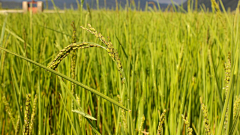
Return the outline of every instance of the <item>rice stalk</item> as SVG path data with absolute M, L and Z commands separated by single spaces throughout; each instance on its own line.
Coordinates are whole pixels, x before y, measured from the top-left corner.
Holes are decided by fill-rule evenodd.
M 66 56 L 70 54 L 71 51 L 75 52 L 74 51 L 77 49 L 83 49 L 91 47 L 100 47 L 105 49 L 105 47 L 103 47 L 100 45 L 95 44 L 91 44 L 87 42 L 80 43 L 74 43 L 75 42 L 76 42 L 76 35 L 73 34 L 76 33 L 75 29 L 76 31 L 75 25 L 72 24 L 73 28 L 75 32 L 73 32 L 72 41 L 73 43 L 69 45 L 62 49 L 56 57 L 48 67 L 54 69 L 56 69 L 59 64 Z M 109 55 L 112 59 L 115 63 L 116 61 L 118 71 L 120 72 L 120 76 L 123 84 L 124 82 L 125 84 L 125 79 L 122 66 L 119 55 L 116 49 L 114 49 L 112 44 L 109 38 L 108 39 L 108 43 L 106 40 L 101 34 L 102 33 L 98 33 L 90 24 L 88 25 L 89 29 L 81 26 L 82 29 L 85 30 L 86 30 L 94 35 L 98 38 L 99 38 L 102 43 L 106 45 L 107 48 L 106 49 Z M 74 57 L 76 60 L 76 58 L 73 54 L 72 59 L 73 61 Z M 72 68 L 73 68 L 72 66 L 71 70 L 72 72 Z M 73 63 L 73 62 L 74 61 L 70 62 Z
M 192 131 L 193 131 L 191 127 L 190 126 L 190 122 L 189 122 L 187 117 L 185 118 L 184 119 L 184 115 L 182 115 L 183 119 L 184 122 L 187 128 L 187 133 L 188 135 L 192 135 Z
M 195 0 L 195 10 L 197 13 L 198 9 L 198 0 Z
M 238 126 L 239 118 L 240 112 L 239 114 L 240 110 L 240 96 L 236 97 L 236 98 L 234 102 L 233 109 L 233 123 L 229 134 L 234 134 L 237 126 Z
M 80 115 L 78 115 L 79 123 L 81 128 L 82 122 L 82 116 Z M 76 95 L 76 98 L 77 102 L 79 105 L 80 107 L 80 100 L 79 96 Z
M 29 133 L 29 125 L 30 111 L 30 102 L 31 94 L 27 94 L 26 97 L 25 109 L 24 114 L 24 123 L 23 130 L 23 134 L 28 135 Z
M 114 49 L 113 44 L 111 42 L 110 38 L 108 38 L 108 42 L 105 38 L 106 37 L 103 37 L 101 33 L 98 33 L 89 23 L 88 26 L 90 28 L 86 28 L 82 26 L 81 27 L 82 29 L 87 31 L 94 35 L 95 37 L 99 38 L 102 43 L 106 45 L 107 49 L 106 49 L 109 55 L 112 59 L 115 63 L 116 61 L 118 71 L 120 72 L 120 76 L 123 84 L 124 82 L 125 84 L 125 78 L 122 66 L 118 53 L 116 49 Z
M 0 55 L 2 55 L 0 61 L 1 59 L 1 69 L 0 73 L 1 75 L 0 79 L 2 90 L 3 88 L 3 84 L 4 80 L 3 82 L 4 76 L 4 68 L 6 56 L 6 52 L 4 52 Z M 7 39 L 5 46 L 3 47 L 7 48 L 8 46 L 9 39 L 8 41 Z
M 3 103 L 5 105 L 6 111 L 9 116 L 15 130 L 15 132 L 17 128 L 15 123 L 14 118 L 12 114 L 12 111 L 10 107 L 8 102 L 7 101 L 5 96 L 2 97 Z
M 236 120 L 239 114 L 240 109 L 239 111 L 240 107 L 240 96 L 238 97 L 237 97 L 234 103 L 233 116 L 233 121 L 235 118 Z
M 123 126 L 125 133 L 127 130 L 127 125 L 125 112 L 122 108 L 121 110 L 122 116 L 122 120 Z
M 204 120 L 205 134 L 210 135 L 211 134 L 210 129 L 210 125 L 208 117 L 208 111 L 206 106 L 202 103 L 202 99 L 200 97 L 201 109 L 203 113 Z
M 224 87 L 225 91 L 225 96 L 227 96 L 227 92 L 229 91 L 229 87 L 231 72 L 231 55 L 229 51 L 227 61 L 225 63 L 225 89 Z
M 0 49 L 5 51 L 9 53 L 22 59 L 27 61 L 44 69 L 51 72 L 52 73 L 59 76 L 60 77 L 72 82 L 83 88 L 84 88 L 89 91 L 104 99 L 105 99 L 110 102 L 125 110 L 130 110 L 128 109 L 118 102 L 111 98 L 103 94 L 98 91 L 87 86 L 77 81 L 72 79 L 69 77 L 67 77 L 67 76 L 57 72 L 55 70 L 48 68 L 45 66 L 29 59 L 17 54 L 12 52 L 7 49 L 5 49 L 1 47 L 0 48 Z M 72 94 L 69 95 L 73 97 L 71 98 L 74 98 Z M 68 91 L 67 91 L 67 92 L 71 93 Z
M 145 120 L 145 118 L 146 117 L 142 116 L 140 125 L 138 131 L 138 135 L 140 135 L 142 130 L 143 125 Z
M 211 0 L 212 11 L 215 12 L 215 11 L 220 12 L 220 10 L 219 6 L 215 0 Z
M 67 46 L 59 52 L 55 59 L 54 59 L 48 67 L 49 68 L 53 69 L 55 70 L 58 66 L 61 61 L 67 56 L 69 55 L 71 51 L 78 49 L 84 49 L 92 47 L 99 47 L 105 49 L 105 47 L 100 46 L 102 45 L 87 43 L 89 42 L 84 42 L 82 43 L 73 43 Z
M 71 76 L 73 80 L 74 78 L 74 81 L 76 77 L 75 73 L 76 69 L 76 50 L 74 50 L 72 51 L 71 64 Z M 72 43 L 76 43 L 76 29 L 74 21 L 73 21 L 71 25 L 73 29 L 72 42 Z M 72 94 L 75 95 L 75 84 L 73 83 L 71 83 Z M 74 108 L 74 102 L 72 98 L 72 105 L 71 103 L 72 107 L 72 111 Z
M 27 46 L 27 35 L 28 37 L 25 26 L 23 29 L 23 32 L 22 36 L 23 34 L 24 47 L 26 57 L 28 57 Z
M 214 78 L 213 76 L 217 89 L 218 96 L 219 98 L 219 103 L 222 110 L 223 107 L 222 98 L 220 90 L 220 88 L 219 84 L 217 80 L 218 79 L 217 76 L 216 70 L 214 66 L 212 55 L 212 47 L 213 46 L 209 45 L 208 52 L 208 57 L 210 68 L 211 73 L 212 71 Z M 209 41 L 209 36 L 207 40 Z
M 74 100 L 74 107 L 79 106 L 79 98 L 84 108 L 91 108 L 91 114 L 98 117 L 97 121 L 92 121 L 94 127 L 100 127 L 101 134 L 109 134 L 108 126 L 112 134 L 120 134 L 125 132 L 117 132 L 121 121 L 121 131 L 125 131 L 123 116 L 126 116 L 127 125 L 128 131 L 124 134 L 138 134 L 139 126 L 141 122 L 142 114 L 138 115 L 141 106 L 143 106 L 144 115 L 146 119 L 141 130 L 141 134 L 145 134 L 147 130 L 151 134 L 156 134 L 160 116 L 155 115 L 157 106 L 167 107 L 173 107 L 171 114 L 166 115 L 166 119 L 163 123 L 163 134 L 182 134 L 181 130 L 184 124 L 185 134 L 187 134 L 187 127 L 184 123 L 184 119 L 178 117 L 184 109 L 188 108 L 188 114 L 186 120 L 190 121 L 190 127 L 194 130 L 193 134 L 205 134 L 205 129 L 203 120 L 204 116 L 200 108 L 195 108 L 201 106 L 200 101 L 191 100 L 193 94 L 195 99 L 203 95 L 207 100 L 203 102 L 207 107 L 211 133 L 215 134 L 218 130 L 220 135 L 225 133 L 219 131 L 224 130 L 221 125 L 225 120 L 225 113 L 228 105 L 229 106 L 228 125 L 229 134 L 238 134 L 240 128 L 236 97 L 232 106 L 232 94 L 238 95 L 240 86 L 238 74 L 233 74 L 232 87 L 228 92 L 229 101 L 225 102 L 226 107 L 225 111 L 220 106 L 218 96 L 216 91 L 217 87 L 215 81 L 221 86 L 226 87 L 224 79 L 225 77 L 225 69 L 221 67 L 221 62 L 224 58 L 223 54 L 227 54 L 227 51 L 232 49 L 235 62 L 231 58 L 232 65 L 237 72 L 239 68 L 238 54 L 239 50 L 237 45 L 239 42 L 239 14 L 227 13 L 232 26 L 227 24 L 227 18 L 220 13 L 221 18 L 218 18 L 218 13 L 198 13 L 189 15 L 178 13 L 157 13 L 137 12 L 129 10 L 125 12 L 119 11 L 116 16 L 116 11 L 92 11 L 92 22 L 101 27 L 95 28 L 105 36 L 108 32 L 117 36 L 122 44 L 127 44 L 125 50 L 129 55 L 129 58 L 122 62 L 128 80 L 128 84 L 125 88 L 130 90 L 126 93 L 121 95 L 127 99 L 121 102 L 126 104 L 131 113 L 122 114 L 120 109 L 110 103 L 106 106 L 101 104 L 95 95 L 88 94 L 84 91 L 77 92 L 77 85 L 75 94 L 79 94 L 77 99 L 76 95 L 72 95 L 72 91 L 65 84 L 69 81 L 52 79 L 49 74 L 45 74 L 45 70 L 50 71 L 53 70 L 42 66 L 46 70 L 41 69 L 14 56 L 6 55 L 5 64 L 1 65 L 2 78 L 0 82 L 3 92 L 12 88 L 11 83 L 16 83 L 15 87 L 19 87 L 19 91 L 16 88 L 17 98 L 14 98 L 13 94 L 10 90 L 6 96 L 11 108 L 15 122 L 17 124 L 15 112 L 22 110 L 17 108 L 16 103 L 25 104 L 25 96 L 33 87 L 43 91 L 38 92 L 38 106 L 35 121 L 32 133 L 33 134 L 37 131 L 41 134 L 51 134 L 48 119 L 50 107 L 46 106 L 52 103 L 53 109 L 52 116 L 53 133 L 58 134 L 71 134 L 71 127 L 76 128 L 76 133 L 83 134 L 91 134 L 92 129 L 82 115 L 72 117 L 66 113 L 70 111 L 72 107 L 64 107 L 62 103 L 67 103 L 70 95 L 70 105 L 73 98 Z M 23 30 L 16 25 L 27 19 L 18 19 L 14 20 L 18 15 L 8 15 L 10 19 L 7 26 L 17 35 L 9 34 L 4 36 L 3 45 L 9 40 L 9 44 L 8 49 L 18 54 L 25 56 L 25 46 L 27 46 L 27 57 L 45 65 L 49 59 L 54 59 L 57 54 L 52 58 L 55 48 L 49 44 L 53 43 L 66 45 L 58 51 L 59 51 L 72 42 L 64 33 L 57 33 L 56 31 L 48 32 L 49 29 L 36 27 L 33 25 L 33 35 L 27 35 L 26 40 L 33 36 L 31 43 L 35 43 L 35 48 L 30 49 L 27 43 L 19 40 L 16 36 L 21 35 Z M 114 75 L 116 71 L 110 66 L 117 64 L 112 62 L 112 58 L 107 59 L 102 57 L 93 57 L 95 52 L 86 53 L 86 58 L 90 57 L 94 63 L 88 66 L 81 64 L 80 70 L 76 70 L 76 75 L 83 73 L 87 70 L 91 71 L 84 76 L 76 76 L 76 80 L 84 80 L 82 82 L 98 89 L 103 89 L 105 95 L 111 96 L 117 101 L 116 97 L 122 89 L 122 86 Z M 71 24 L 65 27 L 57 15 L 50 15 L 44 14 L 44 18 L 33 17 L 33 24 L 40 24 L 67 32 L 72 30 Z M 1 108 L 0 116 L 2 123 L 0 121 L 0 129 L 3 134 L 14 134 L 12 123 L 4 105 Z M 63 96 L 63 100 L 59 98 L 60 104 L 55 104 L 55 98 L 50 99 L 49 86 L 59 94 Z M 61 14 L 63 18 L 63 22 L 73 20 L 75 16 L 82 16 L 74 11 L 71 11 L 66 14 Z M 71 56 L 72 56 L 72 49 L 66 57 L 70 56 L 66 61 L 70 65 L 61 67 L 62 71 L 70 71 Z M 86 18 L 80 18 L 78 21 L 83 24 L 90 21 L 89 15 L 83 10 L 83 17 L 86 13 Z M 206 44 L 205 42 L 208 26 L 211 32 L 211 37 L 212 43 Z M 95 36 L 87 32 L 87 35 L 79 35 L 79 40 L 83 36 L 84 38 L 93 41 Z M 213 65 L 208 58 L 207 45 L 211 45 Z M 183 58 L 181 58 L 182 50 L 179 50 L 179 44 L 187 44 L 184 49 Z M 10 66 L 16 75 L 16 79 L 11 80 L 11 72 L 8 73 Z M 224 103 L 225 97 L 225 89 L 219 88 Z M 99 61 L 104 64 L 104 68 L 99 68 L 95 61 Z M 195 77 L 194 86 L 191 86 L 191 79 L 193 75 Z M 157 93 L 153 92 L 154 86 L 153 82 L 156 82 Z M 90 48 L 89 44 L 76 49 Z M 40 54 L 39 59 L 32 54 L 36 52 Z M 187 89 L 188 93 L 184 96 L 182 89 Z M 23 129 L 20 125 L 19 133 L 22 134 Z M 190 103 L 180 101 L 181 97 Z M 105 32 L 105 28 L 115 29 Z M 59 83 L 63 83 L 65 87 L 59 87 Z M 216 78 L 214 78 L 213 69 L 215 69 Z M 24 110 L 20 118 L 24 119 Z M 140 101 L 143 94 L 145 101 Z M 115 49 L 115 41 L 111 40 Z M 60 105 L 60 113 L 57 112 L 58 108 Z M 152 63 L 155 69 L 151 69 L 151 65 Z M 29 27 L 26 27 L 26 31 L 29 32 Z M 89 62 L 90 59 L 86 59 L 85 63 Z M 96 82 L 101 84 L 96 87 Z M 188 91 L 188 87 L 194 88 Z M 22 67 L 24 70 L 17 70 Z M 179 74 L 176 80 L 176 73 Z M 98 43 L 105 47 L 103 43 Z M 150 61 L 152 56 L 154 61 Z M 25 70 L 29 71 L 26 75 Z M 221 21 L 226 24 L 220 24 Z M 186 58 L 186 61 L 180 62 Z M 8 62 L 12 59 L 12 63 Z M 178 122 L 180 118 L 182 122 Z M 189 72 L 182 72 L 185 70 Z
M 157 131 L 157 135 L 163 135 L 163 123 L 165 122 L 165 118 L 166 110 L 164 109 L 163 113 L 162 113 L 160 117 L 160 111 L 159 114 L 159 122 Z
M 231 55 L 229 51 L 227 60 L 225 64 L 225 89 L 224 87 L 225 91 L 225 95 L 227 98 L 227 94 L 229 90 L 231 71 Z M 224 129 L 227 130 L 228 118 L 228 110 L 229 108 L 227 107 L 225 118 L 224 125 Z M 226 99 L 225 97 L 225 101 L 226 103 Z
M 189 14 L 191 11 L 191 0 L 187 0 L 187 8 Z
M 20 115 L 18 115 L 16 126 L 15 133 L 15 135 L 18 135 L 20 130 Z
M 29 135 L 33 134 L 32 133 L 34 123 L 35 119 L 36 111 L 37 100 L 37 96 L 36 94 L 33 102 L 33 105 L 31 117 L 29 129 Z

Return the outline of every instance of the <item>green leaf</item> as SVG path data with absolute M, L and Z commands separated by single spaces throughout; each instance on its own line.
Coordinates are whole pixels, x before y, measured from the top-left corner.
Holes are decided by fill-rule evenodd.
M 78 110 L 73 110 L 71 111 L 79 114 L 89 119 L 93 120 L 97 120 L 97 119 L 89 115 L 85 115 L 87 114 L 83 112 Z
M 74 83 L 79 86 L 86 89 L 87 90 L 99 96 L 116 105 L 125 110 L 129 110 L 121 104 L 109 97 L 101 93 L 96 90 L 85 85 L 67 76 L 57 72 L 57 71 L 51 69 L 41 64 L 31 60 L 27 58 L 12 52 L 7 49 L 0 47 L 0 49 L 7 52 L 20 58 L 25 60 L 42 68 L 47 70 L 48 71 L 57 75 L 69 81 Z
M 2 44 L 4 36 L 5 30 L 7 20 L 7 16 L 4 21 L 4 23 L 2 29 L 0 41 L 0 46 L 2 46 Z

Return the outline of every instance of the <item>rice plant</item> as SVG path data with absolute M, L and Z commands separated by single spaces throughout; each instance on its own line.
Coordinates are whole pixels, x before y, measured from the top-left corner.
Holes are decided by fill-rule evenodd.
M 44 13 L 38 14 L 16 14 L 0 15 L 0 26 L 1 30 L 0 43 L 0 122 L 0 133 L 7 134 L 106 134 L 147 134 L 154 135 L 161 134 L 165 135 L 206 134 L 239 134 L 240 130 L 239 119 L 239 96 L 240 92 L 239 67 L 239 51 L 240 27 L 239 9 L 234 12 L 220 12 L 221 5 L 212 0 L 214 12 L 206 12 L 203 8 L 198 12 L 192 12 L 192 7 L 189 7 L 189 13 L 175 12 L 164 12 L 159 10 L 139 11 L 132 8 L 124 9 L 120 7 L 116 10 L 66 10 L 64 14 L 58 13 L 48 14 Z

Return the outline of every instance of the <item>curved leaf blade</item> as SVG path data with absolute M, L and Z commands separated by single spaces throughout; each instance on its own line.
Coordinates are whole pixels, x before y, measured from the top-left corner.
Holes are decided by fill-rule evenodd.
M 40 67 L 44 69 L 61 77 L 69 81 L 74 83 L 79 86 L 86 89 L 87 90 L 101 97 L 102 98 L 103 98 L 112 103 L 125 110 L 129 110 L 121 104 L 116 101 L 113 99 L 101 93 L 96 90 L 85 85 L 71 78 L 56 71 L 46 67 L 46 66 L 43 65 L 27 58 L 12 52 L 10 50 L 0 47 L 0 49 L 9 53 L 18 57 L 27 61 Z

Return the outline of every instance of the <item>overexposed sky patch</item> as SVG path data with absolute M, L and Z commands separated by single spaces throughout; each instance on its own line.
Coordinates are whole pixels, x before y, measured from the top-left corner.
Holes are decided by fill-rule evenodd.
M 180 4 L 186 1 L 187 0 L 171 0 L 173 1 L 169 0 L 153 0 L 160 3 L 162 3 L 171 4 L 172 2 L 172 1 L 178 4 Z

